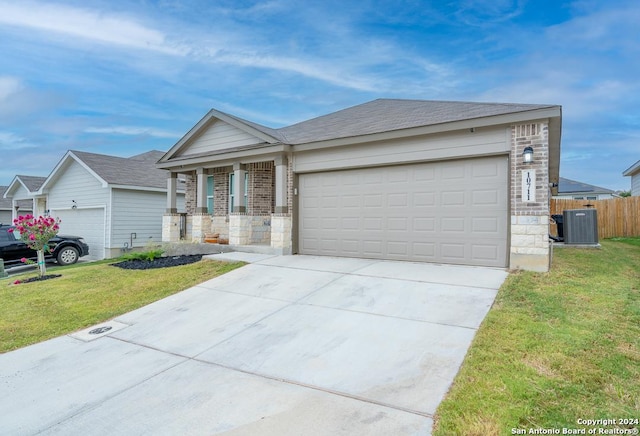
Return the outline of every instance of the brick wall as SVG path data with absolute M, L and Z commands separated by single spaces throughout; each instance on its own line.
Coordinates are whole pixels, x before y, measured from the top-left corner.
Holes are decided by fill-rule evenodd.
M 268 215 L 274 210 L 275 192 L 274 186 L 275 182 L 275 172 L 274 161 L 266 162 L 252 163 L 247 165 L 247 169 L 249 173 L 248 201 L 247 208 L 248 215 Z
M 211 171 L 214 177 L 214 216 L 224 216 L 228 215 L 229 209 L 229 173 L 233 172 L 233 167 L 221 167 L 219 168 L 215 168 Z
M 194 171 L 190 173 L 185 173 L 185 190 L 186 188 L 185 197 L 185 209 L 187 214 L 191 215 L 195 213 L 196 203 L 196 176 Z
M 549 193 L 548 184 L 549 180 L 548 169 L 549 150 L 548 139 L 548 124 L 543 122 L 512 126 L 511 171 L 511 207 L 512 215 L 548 215 Z M 522 173 L 523 169 L 534 169 L 536 173 L 536 203 L 526 203 L 522 201 Z M 522 153 L 527 146 L 531 146 L 534 151 L 533 163 L 524 164 L 522 160 Z

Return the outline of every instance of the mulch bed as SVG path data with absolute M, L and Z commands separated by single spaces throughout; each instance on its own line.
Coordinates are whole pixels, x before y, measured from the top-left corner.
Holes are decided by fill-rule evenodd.
M 41 281 L 56 278 L 63 276 L 59 274 L 48 274 L 50 275 L 45 275 L 41 277 L 32 277 L 32 278 L 16 280 L 17 281 L 13 283 L 20 284 Z
M 170 267 L 184 265 L 194 263 L 200 261 L 203 255 L 186 255 L 184 256 L 174 256 L 157 258 L 152 261 L 146 260 L 129 260 L 111 264 L 114 266 L 124 269 L 141 270 Z

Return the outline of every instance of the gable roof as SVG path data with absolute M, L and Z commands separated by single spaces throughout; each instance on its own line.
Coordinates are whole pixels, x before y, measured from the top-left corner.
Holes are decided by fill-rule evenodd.
M 33 176 L 23 175 L 16 175 L 4 193 L 2 197 L 13 197 L 14 192 L 19 189 L 20 186 L 24 187 L 29 193 L 29 194 L 36 195 L 39 189 L 42 185 L 46 179 L 46 177 Z
M 43 189 L 49 186 L 59 177 L 63 167 L 67 166 L 71 158 L 81 165 L 105 186 L 112 185 L 123 187 L 166 189 L 168 173 L 167 171 L 156 168 L 155 163 L 166 153 L 155 150 L 126 158 L 80 151 L 70 150 L 65 155 L 52 172 L 43 185 Z
M 289 147 L 311 144 L 315 146 L 348 145 L 364 142 L 483 126 L 509 124 L 538 119 L 549 119 L 549 174 L 552 181 L 558 181 L 560 160 L 561 106 L 545 104 L 482 103 L 422 100 L 378 99 L 285 127 L 274 129 L 216 110 L 212 109 L 158 161 L 158 167 L 170 169 L 183 168 L 187 165 L 197 165 L 214 155 L 221 157 L 226 154 L 239 153 L 263 153 L 287 151 Z M 221 120 L 261 140 L 254 144 L 186 155 L 181 153 L 217 120 Z
M 564 195 L 572 193 L 582 193 L 605 194 L 615 194 L 615 191 L 609 189 L 596 186 L 564 178 L 559 178 L 558 195 Z
M 8 189 L 8 186 L 0 186 L 0 210 L 11 210 L 13 206 L 11 198 L 5 198 L 4 195 Z M 20 200 L 16 202 L 20 209 L 30 209 L 33 205 L 32 200 Z
M 632 176 L 638 173 L 640 173 L 640 160 L 638 160 L 638 161 L 626 170 L 623 172 L 623 176 Z

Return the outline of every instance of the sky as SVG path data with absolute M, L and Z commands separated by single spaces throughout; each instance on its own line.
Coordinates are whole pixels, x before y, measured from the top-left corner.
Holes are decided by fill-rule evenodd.
M 630 190 L 630 179 L 621 173 L 640 159 L 640 8 L 638 0 L 431 0 L 305 0 L 250 1 L 246 0 L 72 0 L 30 1 L 0 0 L 0 185 L 8 185 L 16 174 L 46 177 L 69 149 L 127 157 L 154 149 L 167 151 L 212 108 L 267 126 L 277 128 L 379 98 L 554 104 L 563 106 L 560 176 L 614 190 Z

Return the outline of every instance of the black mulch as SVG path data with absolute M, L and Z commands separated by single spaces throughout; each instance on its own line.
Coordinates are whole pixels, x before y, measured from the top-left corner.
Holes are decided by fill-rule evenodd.
M 39 276 L 26 279 L 21 279 L 16 281 L 21 284 L 40 281 L 45 280 L 61 277 L 61 275 L 59 274 L 48 274 L 50 275 L 45 275 L 41 277 Z
M 152 261 L 144 260 L 129 260 L 111 264 L 114 266 L 124 269 L 129 269 L 142 270 L 149 269 L 170 267 L 184 265 L 194 263 L 200 261 L 203 255 L 189 255 L 187 256 L 181 256 L 163 257 L 157 258 Z

